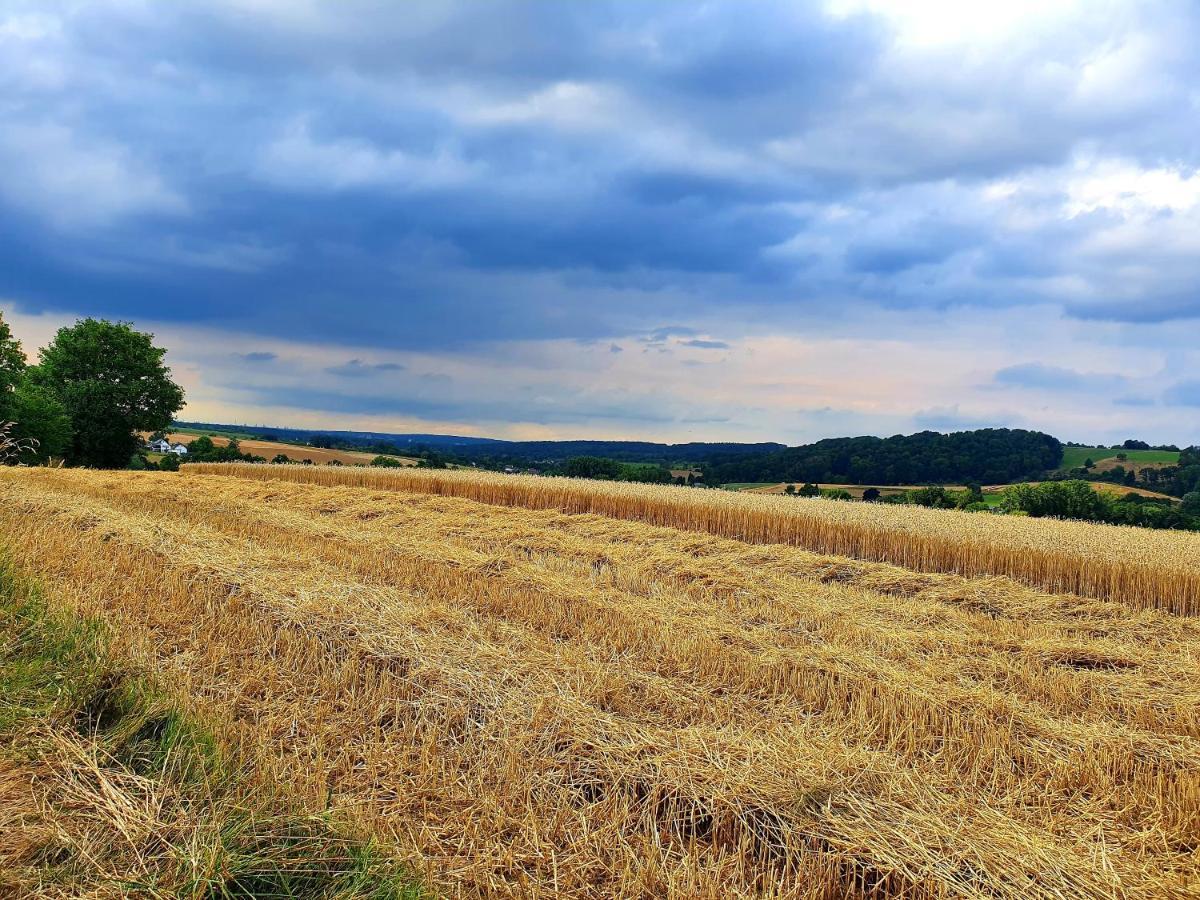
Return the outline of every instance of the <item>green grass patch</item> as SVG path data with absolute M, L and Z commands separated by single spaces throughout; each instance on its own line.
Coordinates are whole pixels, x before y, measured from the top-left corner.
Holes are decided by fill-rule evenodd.
M 104 624 L 79 619 L 48 604 L 37 587 L 0 559 L 0 774 L 6 784 L 31 784 L 27 805 L 6 795 L 5 802 L 17 807 L 16 824 L 0 845 L 0 896 L 95 895 L 209 898 L 320 898 L 330 900 L 414 900 L 424 895 L 405 872 L 370 843 L 350 838 L 329 815 L 308 813 L 277 790 L 252 781 L 251 767 L 222 748 L 209 731 L 189 718 L 147 677 L 112 658 Z
M 1063 461 L 1059 468 L 1063 470 L 1082 467 L 1088 458 L 1095 464 L 1104 460 L 1114 458 L 1119 454 L 1125 454 L 1130 462 L 1139 463 L 1177 463 L 1180 455 L 1178 451 L 1146 450 L 1127 450 L 1103 448 L 1067 447 L 1064 451 Z

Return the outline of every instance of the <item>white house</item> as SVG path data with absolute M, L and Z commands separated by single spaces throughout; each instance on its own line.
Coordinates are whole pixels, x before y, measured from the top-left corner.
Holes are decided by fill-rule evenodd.
M 173 454 L 179 456 L 187 455 L 188 451 L 187 447 L 181 443 L 177 443 L 173 445 L 165 439 L 160 439 L 148 443 L 147 447 L 150 451 L 165 454 Z

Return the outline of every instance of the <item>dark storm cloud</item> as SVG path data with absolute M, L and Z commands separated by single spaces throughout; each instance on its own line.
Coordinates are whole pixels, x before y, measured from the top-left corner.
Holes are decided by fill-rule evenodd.
M 823 3 L 395 3 L 367 0 L 331 5 L 290 0 L 74 4 L 26 0 L 0 11 L 0 295 L 33 312 L 56 310 L 219 327 L 268 338 L 353 346 L 329 374 L 364 381 L 387 370 L 366 362 L 376 350 L 473 348 L 499 354 L 507 343 L 553 339 L 644 342 L 647 348 L 726 349 L 710 337 L 838 327 L 854 336 L 870 329 L 880 310 L 1008 309 L 1053 308 L 1084 324 L 1180 322 L 1180 347 L 1200 314 L 1200 258 L 1190 237 L 1200 229 L 1200 138 L 1190 115 L 1200 74 L 1200 13 L 1191 3 L 1118 4 L 1025 23 L 1008 33 L 927 48 L 907 40 L 903 18 L 830 12 Z M 1072 374 L 1016 364 L 996 375 L 1001 385 L 1072 388 Z

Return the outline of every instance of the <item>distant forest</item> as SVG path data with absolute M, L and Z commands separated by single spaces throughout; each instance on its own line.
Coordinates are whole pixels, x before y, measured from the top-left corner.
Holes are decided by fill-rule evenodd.
M 1150 488 L 1179 497 L 1200 490 L 1200 448 L 1184 448 L 1176 465 L 1143 471 L 1144 483 L 1119 468 L 1098 473 L 1081 468 L 1058 471 L 1064 460 L 1064 445 L 1050 434 L 1018 429 L 986 429 L 945 434 L 929 431 L 906 436 L 835 438 L 795 447 L 774 443 L 697 442 L 674 444 L 634 441 L 507 441 L 469 436 L 313 430 L 209 423 L 177 422 L 179 426 L 307 445 L 385 454 L 427 457 L 438 464 L 453 463 L 496 469 L 514 468 L 561 475 L 584 459 L 615 460 L 628 465 L 700 470 L 695 482 L 711 485 L 742 482 L 890 485 L 991 484 L 1064 477 L 1111 481 Z M 1126 446 L 1148 447 L 1142 442 L 1126 441 Z
M 452 435 L 338 431 L 232 425 L 180 421 L 178 426 L 217 431 L 229 431 L 251 435 L 264 439 L 290 441 L 331 448 L 408 455 L 424 450 L 436 451 L 456 461 L 520 466 L 560 463 L 576 457 L 598 457 L 632 463 L 651 463 L 667 466 L 699 465 L 720 459 L 767 453 L 785 449 L 786 445 L 778 443 L 695 442 L 674 444 L 639 441 L 576 440 L 553 441 L 513 441 Z
M 965 483 L 995 484 L 1036 477 L 1060 465 L 1064 449 L 1059 440 L 1045 433 L 1016 429 L 984 429 L 946 434 L 928 431 L 906 436 L 837 438 L 763 454 L 727 458 L 706 469 L 706 479 L 711 483 L 738 482 L 800 482 L 864 484 L 932 484 Z

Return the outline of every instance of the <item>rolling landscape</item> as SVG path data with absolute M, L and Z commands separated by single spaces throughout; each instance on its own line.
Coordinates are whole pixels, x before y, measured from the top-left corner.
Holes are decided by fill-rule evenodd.
M 1006 897 L 1182 896 L 1196 887 L 1200 800 L 1195 653 L 1200 595 L 1200 536 L 1130 529 L 880 506 L 474 473 L 201 463 L 176 474 L 2 469 L 0 514 L 12 565 L 34 572 L 57 613 L 104 624 L 107 650 L 136 672 L 151 672 L 168 698 L 252 766 L 255 789 L 287 784 L 293 805 L 321 812 L 403 865 L 413 884 L 471 895 Z M 20 768 L 6 774 L 18 826 L 0 846 L 9 876 L 46 879 L 46 839 L 57 849 L 51 876 L 83 894 L 105 868 L 169 891 L 199 873 L 211 890 L 237 892 L 239 875 L 195 854 L 154 764 L 119 761 L 160 712 L 139 708 L 83 731 L 89 750 L 62 749 L 74 726 L 53 705 L 38 736 L 59 753 L 31 799 Z M 304 885 L 305 868 L 271 867 L 278 885 Z M 91 872 L 80 855 L 86 846 L 110 848 Z M 77 824 L 89 788 L 106 799 Z M 114 702 L 102 678 L 88 703 Z M 168 824 L 180 845 L 160 846 Z
M 0 695 L 0 900 L 1200 900 L 1200 66 L 1200 4 L 1167 0 L 557 2 L 433 0 L 12 0 L 0 4 Z

